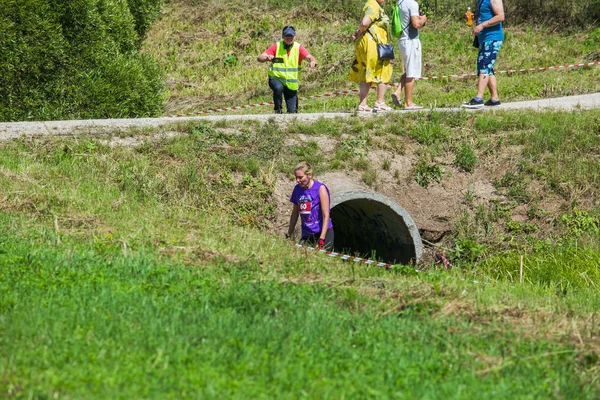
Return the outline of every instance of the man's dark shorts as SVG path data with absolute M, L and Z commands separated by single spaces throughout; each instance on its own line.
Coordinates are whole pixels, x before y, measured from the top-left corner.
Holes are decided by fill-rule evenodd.
M 478 74 L 490 75 L 494 75 L 494 65 L 496 61 L 497 55 L 504 41 L 490 41 L 481 43 L 479 49 L 479 53 L 477 61 L 477 68 Z

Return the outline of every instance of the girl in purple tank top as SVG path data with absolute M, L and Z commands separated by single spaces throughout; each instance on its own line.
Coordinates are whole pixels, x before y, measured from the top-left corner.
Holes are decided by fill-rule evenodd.
M 306 162 L 300 162 L 294 170 L 297 184 L 294 189 L 291 196 L 290 201 L 294 204 L 290 220 L 289 228 L 286 237 L 291 237 L 294 231 L 299 216 L 300 216 L 302 227 L 302 238 L 300 243 L 310 245 L 317 245 L 323 249 L 331 250 L 333 246 L 334 236 L 333 226 L 330 217 L 330 196 L 328 188 L 322 183 L 313 179 L 311 166 Z

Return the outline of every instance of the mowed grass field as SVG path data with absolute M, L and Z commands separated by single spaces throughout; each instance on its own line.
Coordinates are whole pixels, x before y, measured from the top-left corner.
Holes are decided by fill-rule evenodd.
M 284 125 L 271 122 L 194 123 L 171 126 L 172 138 L 160 130 L 115 132 L 97 136 L 26 138 L 0 143 L 0 294 L 0 393 L 7 398 L 488 398 L 598 398 L 600 369 L 598 214 L 597 127 L 598 111 L 570 113 L 419 114 L 409 121 L 398 115 L 374 119 L 343 119 Z M 405 265 L 390 270 L 344 262 L 297 249 L 289 242 L 273 234 L 271 222 L 275 213 L 274 184 L 278 176 L 301 158 L 314 159 L 320 171 L 336 170 L 383 173 L 380 166 L 367 163 L 366 156 L 374 150 L 403 151 L 398 142 L 419 150 L 426 165 L 439 165 L 439 154 L 456 151 L 456 163 L 478 171 L 494 159 L 507 159 L 506 176 L 496 184 L 511 202 L 478 204 L 466 191 L 464 213 L 457 217 L 449 257 L 461 269 L 440 270 L 433 264 L 422 265 L 420 274 Z M 564 211 L 551 215 L 544 211 L 542 199 L 562 195 Z M 509 218 L 515 207 L 528 206 L 530 219 L 517 223 Z M 317 146 L 319 136 L 338 141 L 332 154 Z M 284 139 L 301 132 L 307 143 L 290 147 Z M 519 255 L 525 255 L 525 280 L 518 282 Z M 135 140 L 136 146 L 107 146 L 118 141 Z

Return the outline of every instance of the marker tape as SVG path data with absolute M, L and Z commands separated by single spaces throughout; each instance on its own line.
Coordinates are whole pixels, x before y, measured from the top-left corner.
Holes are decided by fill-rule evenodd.
M 328 255 L 329 257 L 340 258 L 341 260 L 357 262 L 362 263 L 368 265 L 375 265 L 379 267 L 383 267 L 389 270 L 393 265 L 393 264 L 381 262 L 378 262 L 374 260 L 364 258 L 352 256 L 323 249 L 317 249 L 317 248 L 300 244 L 296 244 L 295 247 L 305 249 L 309 251 L 315 251 L 318 253 Z M 473 279 L 472 283 L 485 285 L 490 284 L 487 282 L 481 282 Z M 424 271 L 412 268 L 416 273 L 422 273 L 426 271 Z M 461 281 L 465 281 L 465 279 L 461 277 Z
M 245 109 L 260 107 L 275 104 L 272 102 L 262 102 L 253 104 L 238 106 L 210 109 L 201 111 L 182 114 L 176 114 L 167 116 L 170 118 L 193 116 Z M 556 66 L 541 67 L 517 69 L 509 69 L 500 71 L 496 71 L 496 74 L 509 73 L 531 72 L 534 71 L 561 70 L 572 68 L 600 65 L 600 61 L 594 61 L 596 62 L 584 63 L 579 63 Z M 358 93 L 359 89 L 351 89 L 299 98 L 300 101 L 304 101 L 314 99 L 328 97 L 332 97 L 351 94 Z M 439 75 L 434 75 L 418 78 L 415 80 L 431 80 L 457 78 L 465 78 L 478 76 L 474 73 L 467 74 Z M 397 87 L 400 83 L 390 83 L 388 87 Z

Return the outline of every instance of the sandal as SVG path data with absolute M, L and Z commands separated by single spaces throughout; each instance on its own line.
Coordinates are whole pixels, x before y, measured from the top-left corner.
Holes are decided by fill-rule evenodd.
M 392 94 L 391 95 L 392 101 L 395 106 L 399 108 L 402 108 L 402 104 L 400 100 L 396 94 L 394 93 Z
M 381 103 L 375 102 L 374 112 L 385 112 L 392 111 L 393 109 L 385 104 L 385 102 Z
M 357 111 L 363 113 L 371 113 L 374 111 L 368 106 L 359 105 Z

